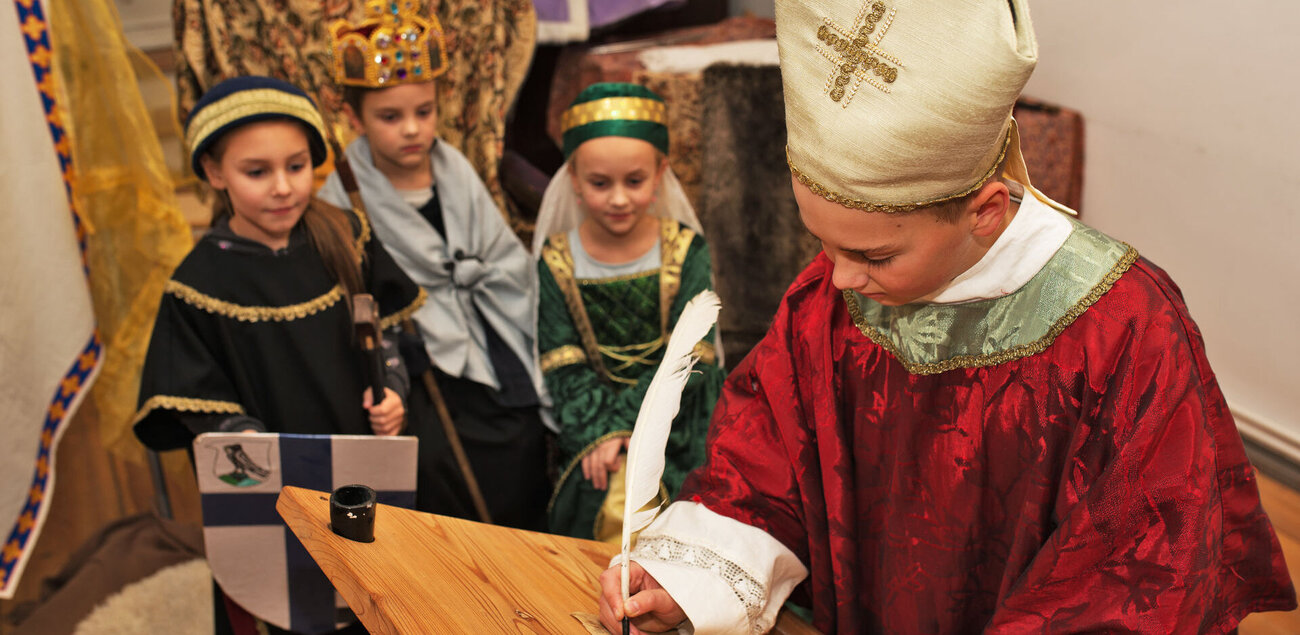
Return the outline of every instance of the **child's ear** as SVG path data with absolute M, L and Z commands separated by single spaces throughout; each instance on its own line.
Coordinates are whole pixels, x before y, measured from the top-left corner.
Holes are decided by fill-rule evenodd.
M 221 190 L 226 189 L 227 185 L 225 180 L 219 169 L 217 162 L 209 155 L 206 153 L 200 156 L 200 164 L 207 178 L 208 182 L 214 189 Z
M 968 213 L 972 214 L 972 232 L 978 236 L 990 236 L 997 233 L 1010 209 L 1010 192 L 1006 184 L 998 179 L 984 185 L 969 203 Z
M 361 134 L 365 133 L 363 125 L 359 114 L 353 109 L 352 105 L 348 103 L 343 103 L 343 110 L 350 126 L 356 133 Z
M 662 182 L 662 179 L 669 165 L 667 156 L 660 152 L 656 152 L 658 157 L 658 161 L 655 172 L 653 185 L 656 193 Z

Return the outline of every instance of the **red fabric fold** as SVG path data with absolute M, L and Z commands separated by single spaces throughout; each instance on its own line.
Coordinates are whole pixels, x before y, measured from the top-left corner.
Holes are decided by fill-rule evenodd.
M 828 633 L 1228 632 L 1250 611 L 1294 609 L 1295 596 L 1278 543 L 1259 501 L 1255 475 L 1208 362 L 1201 337 L 1171 279 L 1142 258 L 1042 353 L 998 365 L 911 376 L 893 356 L 862 335 L 830 280 L 831 266 L 822 254 L 808 267 L 788 292 L 767 336 L 730 376 L 713 422 L 707 463 L 686 481 L 681 498 L 765 530 L 795 552 L 812 572 L 799 591 L 812 604 L 815 626 Z

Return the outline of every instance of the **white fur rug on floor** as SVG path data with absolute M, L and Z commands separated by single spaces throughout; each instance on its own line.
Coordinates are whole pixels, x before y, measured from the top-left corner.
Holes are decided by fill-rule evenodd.
M 213 635 L 213 594 L 211 572 L 204 559 L 195 559 L 160 570 L 151 576 L 126 586 L 103 601 L 78 625 L 74 635 L 150 635 L 161 633 L 176 635 Z

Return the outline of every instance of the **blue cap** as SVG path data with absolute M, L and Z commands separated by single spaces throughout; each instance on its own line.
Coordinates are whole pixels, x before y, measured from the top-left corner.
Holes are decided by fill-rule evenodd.
M 306 125 L 313 167 L 321 165 L 327 159 L 326 138 L 324 122 L 313 101 L 304 91 L 283 80 L 261 76 L 243 76 L 224 80 L 205 92 L 195 104 L 185 124 L 186 145 L 190 151 L 192 169 L 198 177 L 207 180 L 199 159 L 223 134 L 245 124 L 268 119 L 288 118 L 300 121 Z

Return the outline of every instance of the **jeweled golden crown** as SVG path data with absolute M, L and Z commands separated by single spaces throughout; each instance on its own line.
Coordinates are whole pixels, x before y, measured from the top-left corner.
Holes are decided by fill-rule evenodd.
M 367 0 L 365 4 L 365 18 L 355 25 L 341 19 L 330 25 L 334 78 L 338 84 L 375 88 L 428 81 L 447 71 L 448 61 L 442 27 L 435 16 L 422 17 L 418 14 L 419 3 L 415 0 Z

